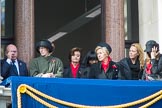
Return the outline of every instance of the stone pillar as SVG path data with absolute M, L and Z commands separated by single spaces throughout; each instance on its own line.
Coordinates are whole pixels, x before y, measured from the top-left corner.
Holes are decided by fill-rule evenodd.
M 125 45 L 124 30 L 124 0 L 104 0 L 103 7 L 102 5 L 103 9 L 103 27 L 104 25 L 103 32 L 105 33 L 103 33 L 105 37 L 104 37 L 105 39 L 104 40 L 111 45 L 112 49 L 112 51 L 111 56 L 114 61 L 118 61 L 124 57 L 125 50 L 123 49 L 125 49 Z
M 138 5 L 139 15 L 139 33 L 140 43 L 141 43 L 143 48 L 145 49 L 145 43 L 149 40 L 154 40 L 158 42 L 160 46 L 160 50 L 162 54 L 162 11 L 161 13 L 162 7 L 162 1 L 160 0 L 139 0 L 138 3 L 139 7 Z
M 27 67 L 29 65 L 29 61 L 34 57 L 34 43 L 35 45 L 34 40 L 34 0 L 15 0 L 15 41 L 18 48 L 18 58 L 22 60 L 27 63 Z

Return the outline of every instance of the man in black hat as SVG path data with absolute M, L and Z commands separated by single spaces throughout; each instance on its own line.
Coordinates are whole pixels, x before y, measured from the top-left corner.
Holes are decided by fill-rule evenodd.
M 63 65 L 62 61 L 58 58 L 52 56 L 51 54 L 53 53 L 53 49 L 54 49 L 51 43 L 47 40 L 42 40 L 36 44 L 36 49 L 39 54 L 40 52 L 40 56 L 36 58 L 33 59 L 30 63 L 29 69 L 30 71 L 30 76 L 45 77 L 62 77 L 63 69 Z
M 152 40 L 150 40 L 146 42 L 146 49 L 144 50 L 146 53 L 146 57 L 147 55 L 145 62 L 144 70 L 142 79 L 147 80 L 157 80 L 162 78 L 162 54 L 160 54 L 159 49 L 159 45 L 156 41 Z

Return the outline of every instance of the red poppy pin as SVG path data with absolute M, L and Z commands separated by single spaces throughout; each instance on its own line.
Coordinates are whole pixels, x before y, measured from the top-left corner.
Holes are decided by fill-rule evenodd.
M 116 65 L 112 65 L 112 68 L 115 69 L 118 67 Z
M 53 63 L 57 60 L 54 59 L 49 60 Z

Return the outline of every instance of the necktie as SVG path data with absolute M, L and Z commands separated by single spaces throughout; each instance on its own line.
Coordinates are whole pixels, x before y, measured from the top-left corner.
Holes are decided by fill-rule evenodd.
M 12 60 L 12 70 L 13 72 L 18 74 L 17 68 L 15 64 L 15 60 Z

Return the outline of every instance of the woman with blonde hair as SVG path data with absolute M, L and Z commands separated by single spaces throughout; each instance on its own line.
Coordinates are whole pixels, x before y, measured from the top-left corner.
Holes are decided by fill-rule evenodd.
M 97 57 L 99 62 L 92 65 L 91 64 L 90 72 L 88 78 L 97 79 L 114 79 L 112 80 L 120 79 L 120 72 L 119 68 L 115 62 L 113 61 L 112 60 L 110 56 L 110 54 L 112 50 L 110 45 L 104 42 L 100 42 L 99 44 L 98 42 L 96 49 L 95 47 L 95 51 L 97 55 Z
M 123 79 L 128 80 L 137 80 L 141 79 L 143 71 L 144 63 L 144 52 L 140 44 L 138 43 L 133 43 L 130 48 L 129 51 L 129 57 L 124 58 L 121 60 L 120 60 L 119 64 L 122 71 L 122 75 Z

